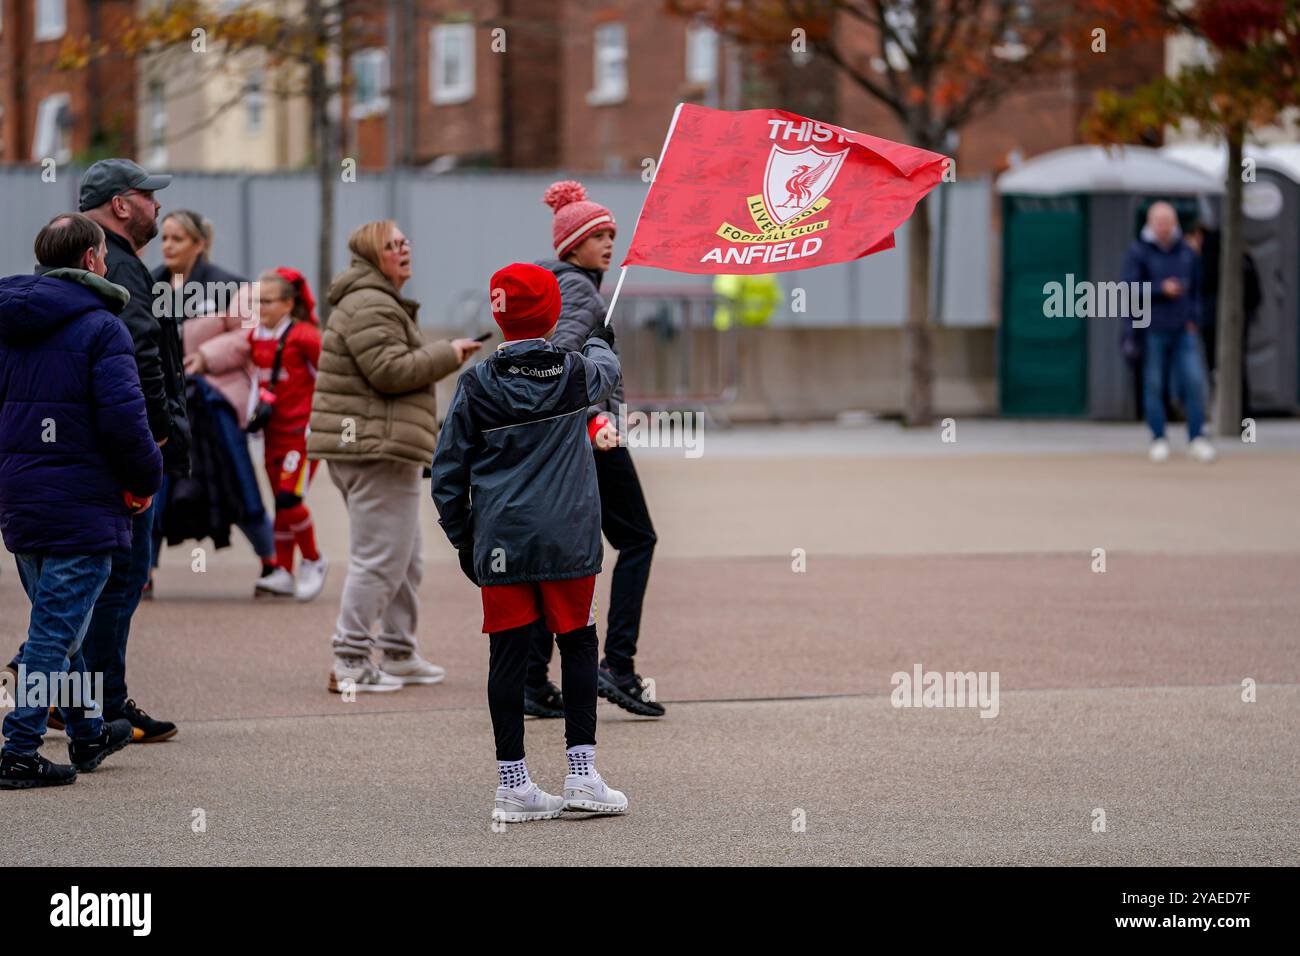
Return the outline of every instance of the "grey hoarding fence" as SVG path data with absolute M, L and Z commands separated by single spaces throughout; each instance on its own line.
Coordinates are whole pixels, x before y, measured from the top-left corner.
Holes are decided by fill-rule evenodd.
M 394 216 L 412 240 L 416 272 L 404 292 L 421 303 L 421 323 L 431 327 L 470 331 L 488 327 L 486 286 L 493 271 L 511 261 L 529 261 L 551 257 L 551 211 L 540 201 L 546 186 L 564 173 L 455 173 L 432 177 L 418 173 L 371 174 L 361 171 L 356 182 L 336 183 L 335 272 L 347 265 L 346 237 L 363 221 Z M 316 243 L 320 220 L 315 180 L 307 173 L 226 174 L 178 172 L 171 187 L 157 195 L 164 209 L 191 208 L 211 219 L 215 229 L 214 262 L 250 277 L 264 269 L 287 264 L 315 279 Z M 860 261 L 778 276 L 787 299 L 772 320 L 774 326 L 898 325 L 905 313 L 907 227 L 897 233 L 897 248 Z M 987 179 L 941 185 L 950 191 L 941 315 L 945 326 L 992 325 L 991 194 Z M 75 208 L 79 168 L 60 167 L 55 182 L 43 182 L 39 166 L 0 167 L 0 195 L 5 213 L 0 242 L 0 269 L 5 275 L 32 269 L 32 241 L 39 227 L 56 213 Z M 624 250 L 648 186 L 637 177 L 580 176 L 592 197 L 611 208 L 621 229 L 615 258 Z M 712 279 L 638 267 L 630 271 L 625 291 L 651 293 L 670 287 L 707 293 Z M 806 312 L 792 312 L 790 292 L 803 289 Z M 157 241 L 145 249 L 145 262 L 152 267 L 161 263 Z M 930 203 L 933 220 L 938 203 Z

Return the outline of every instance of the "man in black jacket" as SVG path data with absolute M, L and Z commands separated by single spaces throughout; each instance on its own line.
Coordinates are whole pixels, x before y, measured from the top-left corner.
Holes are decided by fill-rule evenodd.
M 128 289 L 131 300 L 119 316 L 131 334 L 150 429 L 162 452 L 166 475 L 177 478 L 189 473 L 190 432 L 187 416 L 179 321 L 164 308 L 155 309 L 154 281 L 138 254 L 158 233 L 157 218 L 160 208 L 153 193 L 171 183 L 170 175 L 151 175 L 129 159 L 108 159 L 93 164 L 80 179 L 80 210 L 104 229 L 107 239 L 107 280 Z M 169 739 L 177 733 L 175 724 L 151 718 L 127 696 L 125 657 L 131 621 L 146 584 L 151 563 L 153 507 L 133 516 L 131 548 L 114 551 L 109 579 L 97 602 L 82 649 L 89 671 L 104 673 L 104 719 L 127 718 L 132 725 L 137 743 Z M 171 303 L 168 295 L 158 304 Z
M 1201 331 L 1206 360 L 1212 381 L 1217 385 L 1217 318 L 1221 238 L 1219 230 L 1204 221 L 1197 221 L 1188 242 L 1201 255 L 1201 298 L 1203 318 Z M 1241 365 L 1241 416 L 1251 416 L 1250 401 L 1248 347 L 1249 329 L 1255 320 L 1263 297 L 1258 270 L 1249 249 L 1243 249 L 1241 345 L 1240 349 Z

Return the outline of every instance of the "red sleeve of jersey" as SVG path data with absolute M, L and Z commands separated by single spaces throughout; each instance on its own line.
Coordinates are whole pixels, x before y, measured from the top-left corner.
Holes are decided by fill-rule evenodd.
M 318 367 L 322 344 L 322 340 L 319 330 L 309 323 L 300 321 L 294 326 L 295 338 L 295 344 L 301 352 L 304 360 L 314 368 Z
M 310 329 L 310 335 L 308 339 L 308 356 L 313 366 L 318 366 L 322 347 L 322 338 L 319 331 L 316 327 L 312 326 Z

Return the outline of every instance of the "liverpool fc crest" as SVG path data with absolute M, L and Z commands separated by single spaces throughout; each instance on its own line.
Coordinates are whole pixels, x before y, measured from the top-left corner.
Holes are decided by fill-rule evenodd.
M 764 198 L 769 212 L 776 223 L 782 225 L 809 209 L 827 190 L 833 182 L 847 154 L 847 150 L 827 154 L 814 145 L 794 152 L 774 145 L 768 159 L 764 181 Z

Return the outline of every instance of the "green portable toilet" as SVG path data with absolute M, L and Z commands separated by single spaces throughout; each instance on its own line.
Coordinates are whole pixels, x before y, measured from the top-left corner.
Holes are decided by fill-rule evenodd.
M 1070 291 L 1075 282 L 1119 282 L 1124 255 L 1136 235 L 1138 218 L 1155 199 L 1172 201 L 1186 227 L 1195 219 L 1199 196 L 1219 196 L 1223 187 L 1212 178 L 1184 164 L 1161 157 L 1155 149 L 1131 146 L 1110 149 L 1085 144 L 1042 154 L 1007 171 L 997 181 L 1002 217 L 1002 309 L 999 330 L 999 404 L 1003 415 L 1108 419 L 1132 418 L 1136 407 L 1132 372 L 1118 350 L 1124 317 L 1049 316 L 1047 311 L 1049 283 L 1058 283 L 1066 299 L 1073 300 Z

